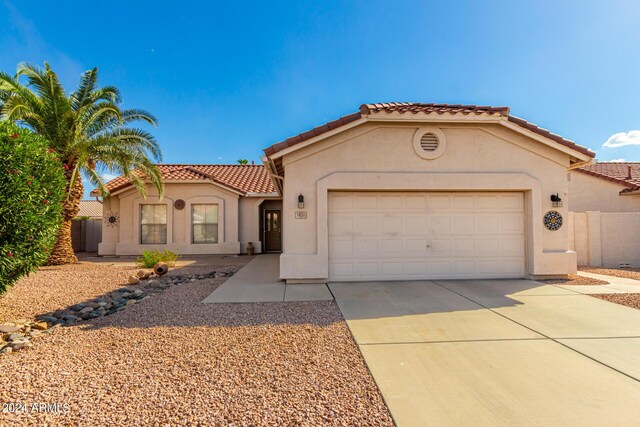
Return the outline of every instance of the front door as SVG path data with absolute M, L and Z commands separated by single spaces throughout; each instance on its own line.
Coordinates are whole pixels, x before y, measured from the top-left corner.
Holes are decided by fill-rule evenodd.
M 281 210 L 264 210 L 264 216 L 265 252 L 279 252 L 282 250 L 281 239 Z

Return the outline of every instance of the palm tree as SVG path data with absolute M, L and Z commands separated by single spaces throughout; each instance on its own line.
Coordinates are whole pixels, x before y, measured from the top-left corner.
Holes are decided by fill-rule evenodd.
M 55 72 L 45 63 L 44 69 L 25 63 L 20 63 L 15 76 L 0 72 L 0 119 L 4 118 L 25 126 L 46 138 L 59 155 L 67 181 L 68 198 L 63 202 L 62 219 L 56 243 L 47 263 L 55 265 L 77 262 L 71 243 L 71 221 L 76 217 L 84 191 L 81 175 L 85 175 L 93 186 L 97 187 L 105 199 L 109 195 L 99 171 L 108 171 L 126 176 L 142 195 L 146 195 L 145 179 L 150 181 L 162 196 L 164 188 L 159 170 L 152 160 L 160 162 L 162 158 L 160 149 L 154 137 L 148 132 L 141 129 L 128 127 L 131 122 L 142 121 L 156 127 L 156 118 L 147 112 L 137 109 L 120 109 L 121 98 L 118 88 L 111 86 L 97 87 L 98 69 L 94 68 L 83 73 L 78 88 L 70 94 L 66 93 Z M 27 80 L 25 85 L 20 80 L 23 76 Z

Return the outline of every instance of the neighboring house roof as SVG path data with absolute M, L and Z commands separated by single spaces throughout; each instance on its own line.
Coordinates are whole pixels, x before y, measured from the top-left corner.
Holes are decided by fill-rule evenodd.
M 576 171 L 606 180 L 627 187 L 620 192 L 622 193 L 628 193 L 636 190 L 640 190 L 640 162 L 599 162 L 594 164 L 575 169 Z
M 516 125 L 552 140 L 587 156 L 593 158 L 596 153 L 569 140 L 518 117 L 510 115 L 508 107 L 479 106 L 470 105 L 396 102 L 388 103 L 364 104 L 360 106 L 360 111 L 340 118 L 308 131 L 304 132 L 264 149 L 264 153 L 268 156 L 332 130 L 373 114 L 382 112 L 390 114 L 395 113 L 404 114 L 408 113 L 415 114 L 421 113 L 426 114 L 452 114 L 471 115 L 489 117 L 502 117 Z
M 102 202 L 95 200 L 81 200 L 79 206 L 79 211 L 76 217 L 83 217 L 98 218 L 102 217 L 103 213 L 103 207 Z
M 275 191 L 270 177 L 263 165 L 239 165 L 195 164 L 161 164 L 158 165 L 164 181 L 209 181 L 243 194 L 252 193 L 270 193 Z M 120 176 L 108 182 L 105 187 L 112 193 L 124 189 L 132 185 L 126 177 Z M 98 195 L 98 189 L 92 191 L 91 195 Z

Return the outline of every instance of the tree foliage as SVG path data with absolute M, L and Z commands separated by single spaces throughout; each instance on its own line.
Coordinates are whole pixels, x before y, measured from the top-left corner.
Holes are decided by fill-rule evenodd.
M 120 109 L 121 99 L 119 90 L 113 86 L 98 86 L 98 68 L 84 72 L 76 90 L 68 94 L 47 62 L 43 68 L 22 62 L 18 67 L 15 77 L 0 71 L 0 117 L 24 126 L 47 139 L 51 146 L 59 155 L 65 169 L 68 196 L 62 206 L 62 220 L 57 241 L 50 256 L 49 263 L 58 264 L 77 262 L 71 246 L 71 221 L 77 215 L 83 194 L 81 175 L 85 175 L 94 187 L 98 188 L 105 198 L 109 194 L 100 173 L 106 171 L 127 177 L 144 197 L 148 181 L 156 187 L 161 197 L 164 190 L 160 172 L 154 162 L 160 162 L 162 158 L 160 149 L 154 137 L 145 130 L 129 126 L 134 122 L 142 122 L 153 126 L 157 125 L 155 117 L 146 111 L 138 109 Z
M 64 169 L 57 152 L 50 148 L 46 140 L 26 129 L 18 127 L 6 121 L 0 121 L 0 157 L 2 161 L 0 171 L 0 293 L 3 293 L 21 277 L 37 268 L 45 262 L 55 241 L 61 217 L 61 207 L 65 194 L 65 186 Z

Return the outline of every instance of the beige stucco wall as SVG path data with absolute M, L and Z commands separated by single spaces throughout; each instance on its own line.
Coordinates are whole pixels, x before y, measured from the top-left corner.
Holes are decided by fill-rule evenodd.
M 578 264 L 596 267 L 604 267 L 617 268 L 622 264 L 628 264 L 632 267 L 636 268 L 640 267 L 640 234 L 633 231 L 640 229 L 640 212 L 609 212 L 589 211 L 585 213 L 571 213 L 573 220 L 573 231 L 574 235 L 572 248 L 577 252 Z
M 576 268 L 575 252 L 569 251 L 569 234 L 566 226 L 555 232 L 543 228 L 543 214 L 552 208 L 549 196 L 558 192 L 564 200 L 568 200 L 567 171 L 569 156 L 510 130 L 493 124 L 460 125 L 456 124 L 428 124 L 440 127 L 446 136 L 447 148 L 442 156 L 433 160 L 425 160 L 417 155 L 413 147 L 413 135 L 422 124 L 411 123 L 397 124 L 366 123 L 285 155 L 283 161 L 285 172 L 283 203 L 284 252 L 281 258 L 281 276 L 285 279 L 324 280 L 328 277 L 327 227 L 327 193 L 332 190 L 404 190 L 489 191 L 493 190 L 524 191 L 527 214 L 527 270 L 529 275 L 551 275 L 574 273 Z M 295 219 L 298 196 L 304 194 L 307 219 Z M 556 209 L 566 218 L 567 206 Z
M 270 209 L 281 209 L 281 202 L 279 198 L 269 197 L 270 198 L 254 197 L 241 197 L 239 200 L 239 232 L 241 248 L 241 253 L 246 253 L 247 242 L 252 242 L 254 246 L 254 253 L 262 253 L 263 247 L 260 222 L 262 218 L 262 212 L 265 208 Z
M 211 183 L 166 183 L 164 199 L 160 200 L 155 189 L 149 186 L 146 200 L 134 189 L 113 196 L 104 205 L 104 215 L 114 212 L 121 218 L 117 227 L 103 227 L 103 239 L 98 250 L 100 255 L 137 255 L 146 249 L 171 250 L 181 254 L 240 254 L 239 227 L 239 195 Z M 219 205 L 218 212 L 219 240 L 218 244 L 191 244 L 191 207 L 192 203 L 214 203 Z M 140 203 L 158 203 L 167 205 L 167 244 L 159 245 L 140 245 Z M 172 206 L 176 199 L 183 199 L 186 203 L 185 209 L 178 210 Z
M 618 193 L 626 187 L 621 185 L 579 172 L 574 172 L 569 173 L 569 192 L 571 196 L 568 207 L 570 211 L 575 212 L 597 211 L 604 212 L 640 212 L 640 196 L 636 195 L 632 195 L 622 196 Z

